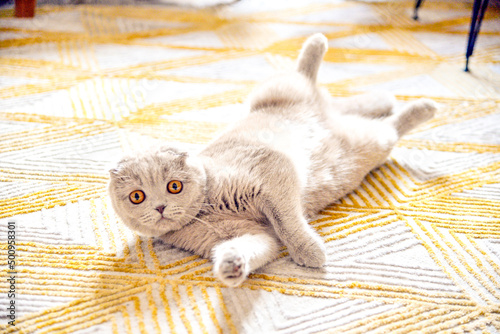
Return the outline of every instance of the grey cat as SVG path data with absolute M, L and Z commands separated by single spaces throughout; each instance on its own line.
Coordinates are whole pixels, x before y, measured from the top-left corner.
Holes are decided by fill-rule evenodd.
M 310 267 L 322 267 L 326 261 L 325 245 L 308 223 L 321 209 L 355 189 L 370 171 L 384 163 L 399 138 L 421 123 L 432 118 L 436 109 L 434 102 L 422 99 L 408 104 L 398 112 L 394 111 L 394 98 L 388 94 L 369 94 L 335 100 L 325 91 L 316 86 L 316 77 L 322 59 L 327 49 L 327 40 L 322 34 L 316 34 L 307 39 L 298 58 L 297 71 L 272 78 L 259 86 L 250 97 L 250 112 L 244 120 L 236 124 L 196 155 L 190 155 L 175 148 L 165 147 L 153 152 L 126 157 L 110 173 L 109 191 L 114 209 L 123 222 L 134 231 L 144 236 L 159 237 L 169 244 L 213 260 L 215 274 L 225 284 L 232 287 L 240 285 L 251 272 L 276 258 L 282 246 L 286 246 L 291 257 L 297 264 Z

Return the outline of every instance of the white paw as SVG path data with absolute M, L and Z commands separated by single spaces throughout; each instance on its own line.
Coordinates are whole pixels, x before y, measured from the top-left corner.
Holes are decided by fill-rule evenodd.
M 437 106 L 435 102 L 429 99 L 420 99 L 412 103 L 412 109 L 415 114 L 417 119 L 421 122 L 424 122 L 433 118 L 437 110 Z
M 292 246 L 287 247 L 291 257 L 298 264 L 304 266 L 316 268 L 322 267 L 326 261 L 326 248 L 322 240 L 318 236 L 312 235 L 299 241 L 294 242 Z
M 309 45 L 316 47 L 314 48 L 317 48 L 323 52 L 327 50 L 328 48 L 328 41 L 326 37 L 322 34 L 320 33 L 316 33 L 308 38 L 306 42 L 306 43 L 309 47 Z
M 236 287 L 240 285 L 244 282 L 248 275 L 247 265 L 243 257 L 233 248 L 229 248 L 218 254 L 218 258 L 215 261 L 213 270 L 216 276 L 226 285 L 230 287 Z

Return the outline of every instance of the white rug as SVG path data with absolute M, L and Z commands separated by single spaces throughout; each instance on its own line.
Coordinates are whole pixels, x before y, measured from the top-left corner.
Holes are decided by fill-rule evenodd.
M 40 6 L 34 20 L 12 19 L 12 9 L 0 11 L 0 320 L 0 333 L 442 333 L 451 332 L 500 333 L 500 11 L 489 8 L 468 74 L 462 71 L 471 7 L 466 2 L 425 1 L 418 22 L 411 20 L 413 1 L 383 2 L 324 1 L 246 1 L 227 6 L 200 10 L 162 6 Z M 196 150 L 245 112 L 244 100 L 255 83 L 274 71 L 291 66 L 305 37 L 315 32 L 322 32 L 330 39 L 330 49 L 321 68 L 320 81 L 335 96 L 347 96 L 374 89 L 392 90 L 401 102 L 428 96 L 440 104 L 438 116 L 407 136 L 394 151 L 390 161 L 370 175 L 359 189 L 325 210 L 320 219 L 312 222 L 328 246 L 328 262 L 323 271 L 297 267 L 287 255 L 256 272 L 241 288 L 227 289 L 212 276 L 210 262 L 151 239 L 137 237 L 118 222 L 110 207 L 106 192 L 107 166 L 124 152 L 165 141 Z

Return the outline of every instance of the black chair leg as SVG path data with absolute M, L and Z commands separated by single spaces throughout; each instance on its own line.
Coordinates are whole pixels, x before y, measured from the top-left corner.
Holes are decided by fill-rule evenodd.
M 479 33 L 481 24 L 486 10 L 489 2 L 489 0 L 474 0 L 473 11 L 470 28 L 468 41 L 466 55 L 466 60 L 465 71 L 469 71 L 469 57 L 472 56 L 477 37 Z
M 418 10 L 419 8 L 422 4 L 424 0 L 416 0 L 415 6 L 413 19 L 416 20 L 418 20 Z

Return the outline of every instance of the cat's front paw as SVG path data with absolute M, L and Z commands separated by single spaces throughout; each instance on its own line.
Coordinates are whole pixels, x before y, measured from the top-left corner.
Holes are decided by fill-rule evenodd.
M 233 248 L 230 248 L 226 250 L 215 259 L 214 266 L 214 272 L 217 277 L 226 285 L 230 287 L 236 287 L 242 284 L 247 277 L 249 273 L 248 272 L 247 265 L 243 257 Z
M 295 242 L 292 247 L 289 246 L 287 247 L 291 257 L 298 264 L 304 266 L 316 268 L 322 267 L 326 262 L 326 248 L 324 244 L 320 238 L 316 236 L 312 237 L 312 235 L 310 238 Z

